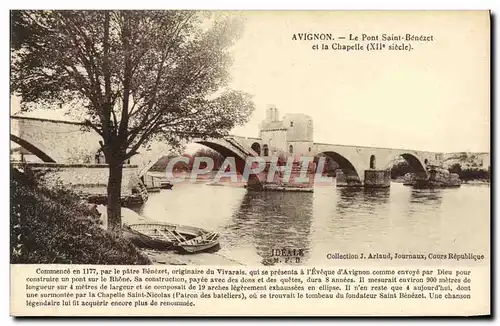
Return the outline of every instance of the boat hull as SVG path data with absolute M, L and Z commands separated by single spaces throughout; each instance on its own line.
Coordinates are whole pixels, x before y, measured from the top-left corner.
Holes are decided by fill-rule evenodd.
M 139 247 L 157 250 L 175 250 L 181 253 L 195 253 L 208 251 L 220 246 L 219 241 L 219 237 L 217 233 L 209 232 L 200 228 L 167 223 L 145 223 L 124 225 L 124 235 Z
M 192 254 L 206 252 L 214 252 L 219 250 L 220 248 L 220 244 L 218 240 L 213 242 L 201 245 L 179 245 L 175 248 L 178 253 L 188 254 Z
M 219 234 L 212 232 L 210 233 L 208 232 L 190 240 L 179 243 L 176 247 L 178 252 L 183 253 L 197 253 L 220 249 L 219 238 Z
M 132 229 L 124 227 L 123 231 L 123 235 L 126 239 L 130 240 L 133 244 L 140 248 L 144 248 L 158 250 L 162 251 L 172 249 L 174 245 L 172 241 L 167 241 L 159 239 L 154 238 L 142 233 Z
M 160 187 L 161 189 L 165 189 L 169 190 L 173 188 L 173 184 L 168 182 L 162 182 L 160 183 Z

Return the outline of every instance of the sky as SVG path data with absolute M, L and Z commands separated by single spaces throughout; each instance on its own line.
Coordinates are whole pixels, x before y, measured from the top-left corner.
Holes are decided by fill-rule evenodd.
M 266 107 L 271 104 L 276 105 L 282 115 L 289 113 L 303 113 L 312 116 L 314 124 L 314 141 L 336 144 L 399 148 L 443 152 L 467 151 L 488 152 L 490 147 L 490 107 L 489 18 L 487 12 L 427 12 L 301 12 L 297 11 L 267 12 L 242 12 L 245 19 L 245 31 L 232 50 L 234 59 L 231 71 L 231 87 L 252 94 L 256 108 L 248 124 L 233 130 L 233 134 L 251 137 L 258 136 L 258 125 L 265 117 Z M 312 50 L 313 44 L 322 43 L 330 45 L 333 41 L 292 41 L 292 36 L 299 33 L 330 33 L 334 36 L 394 34 L 432 35 L 434 41 L 413 43 L 414 51 L 382 51 L 378 52 L 356 51 Z M 29 115 L 54 119 L 69 119 L 57 111 L 34 112 Z M 11 110 L 16 111 L 16 99 Z
M 258 134 L 258 123 L 265 117 L 265 109 L 268 104 L 275 104 L 281 113 L 306 113 L 314 120 L 314 141 L 327 143 L 440 151 L 489 151 L 489 88 L 489 35 L 487 13 L 407 13 L 317 12 L 256 12 L 247 15 L 246 32 L 234 48 L 233 87 L 253 94 L 257 108 L 250 122 L 245 127 L 234 130 L 237 134 L 253 136 Z M 435 42 L 416 44 L 413 52 L 355 52 L 315 51 L 310 48 L 315 41 L 292 41 L 293 34 L 307 32 L 345 35 L 352 34 L 408 33 L 433 35 Z

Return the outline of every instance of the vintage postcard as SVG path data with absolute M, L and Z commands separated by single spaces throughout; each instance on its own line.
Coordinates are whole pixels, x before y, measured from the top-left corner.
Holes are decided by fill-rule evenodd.
M 10 219 L 10 313 L 14 316 L 474 316 L 490 314 L 490 262 L 491 188 L 490 117 L 491 19 L 489 11 L 338 11 L 16 10 L 10 11 L 10 94 L 11 98 L 10 159 L 11 214 Z

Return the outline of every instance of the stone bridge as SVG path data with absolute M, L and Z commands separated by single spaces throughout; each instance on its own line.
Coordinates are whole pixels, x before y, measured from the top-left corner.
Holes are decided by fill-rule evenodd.
M 79 123 L 13 116 L 11 120 L 11 140 L 27 150 L 44 162 L 91 164 L 99 163 L 99 142 L 100 138 L 98 134 Z M 323 154 L 328 156 L 338 163 L 346 180 L 346 185 L 360 186 L 368 184 L 368 180 L 373 174 L 375 179 L 385 178 L 385 186 L 387 186 L 388 170 L 397 158 L 402 157 L 409 163 L 415 173 L 426 175 L 426 164 L 441 164 L 443 157 L 443 153 L 438 153 L 405 149 L 398 149 L 316 143 L 310 142 L 301 156 L 313 157 L 319 154 Z M 269 158 L 276 153 L 271 153 L 261 138 L 230 136 L 223 139 L 194 139 L 190 141 L 204 145 L 220 153 L 225 157 L 234 157 L 239 171 L 243 172 L 245 159 L 250 156 L 261 156 Z M 138 166 L 138 175 L 143 176 L 159 158 L 168 153 L 168 146 L 164 144 L 152 144 L 149 149 L 143 149 L 127 163 Z

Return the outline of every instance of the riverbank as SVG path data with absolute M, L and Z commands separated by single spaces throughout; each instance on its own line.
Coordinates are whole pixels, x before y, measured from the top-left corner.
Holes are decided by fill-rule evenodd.
M 10 235 L 11 263 L 18 264 L 91 264 L 114 265 L 143 265 L 152 263 L 148 256 L 139 251 L 132 243 L 119 235 L 108 231 L 102 227 L 98 213 L 71 191 L 62 187 L 48 187 L 35 175 L 30 172 L 11 168 L 11 200 Z
M 218 266 L 222 265 L 226 266 L 235 265 L 244 265 L 239 262 L 228 258 L 224 256 L 217 253 L 209 253 L 187 254 L 184 255 L 169 251 L 158 251 L 143 249 L 142 252 L 148 256 L 151 260 L 153 264 L 181 265 L 209 265 Z
M 490 185 L 490 180 L 488 179 L 479 179 L 475 180 L 464 180 L 463 179 L 462 184 L 473 185 Z
M 461 183 L 465 185 L 488 185 L 490 184 L 490 180 L 488 179 L 476 179 L 472 180 L 461 180 Z M 391 179 L 391 182 L 398 183 L 404 183 L 405 181 L 404 177 L 399 178 Z
M 240 263 L 217 253 L 179 254 L 173 251 L 159 251 L 140 248 L 136 249 L 148 257 L 152 264 L 181 265 L 233 265 L 237 264 L 241 265 Z M 153 220 L 145 218 L 134 211 L 130 209 L 122 207 L 122 224 L 133 224 L 157 222 Z M 103 229 L 107 229 L 107 217 L 106 206 L 102 205 L 98 205 L 97 210 L 100 214 L 100 224 Z
M 107 210 L 105 205 L 89 205 L 75 193 L 62 187 L 48 187 L 44 185 L 43 180 L 27 171 L 11 169 L 11 203 L 10 232 L 11 264 L 88 264 L 111 265 L 140 265 L 159 264 L 182 265 L 233 265 L 239 263 L 216 253 L 207 253 L 191 255 L 183 255 L 172 252 L 157 252 L 138 248 L 121 235 L 108 231 Z M 149 222 L 150 221 L 130 209 L 122 207 L 122 222 L 128 224 Z

